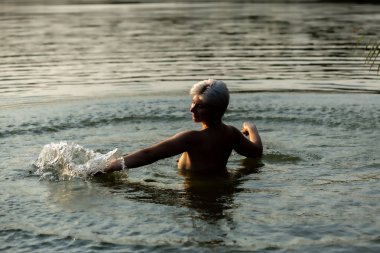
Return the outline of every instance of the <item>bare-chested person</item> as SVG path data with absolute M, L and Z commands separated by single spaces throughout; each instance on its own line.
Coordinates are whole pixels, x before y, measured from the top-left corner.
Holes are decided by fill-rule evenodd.
M 181 154 L 178 163 L 178 168 L 196 172 L 218 172 L 225 171 L 227 162 L 233 149 L 239 154 L 248 157 L 260 157 L 263 152 L 263 146 L 256 126 L 253 123 L 243 122 L 242 132 L 232 126 L 227 125 L 222 122 L 222 118 L 226 110 L 229 103 L 229 93 L 228 89 L 223 81 L 209 79 L 194 84 L 190 92 L 193 97 L 192 103 L 190 109 L 194 122 L 201 123 L 202 129 L 181 132 L 159 143 L 147 148 L 128 154 L 113 162 L 102 171 L 106 173 L 143 166 L 165 158 Z

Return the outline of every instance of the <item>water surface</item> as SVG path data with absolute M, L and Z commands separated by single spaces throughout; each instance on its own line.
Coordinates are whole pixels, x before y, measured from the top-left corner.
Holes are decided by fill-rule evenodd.
M 379 6 L 371 4 L 293 3 L 169 3 L 109 4 L 100 1 L 95 5 L 84 4 L 34 5 L 7 3 L 0 3 L 0 151 L 0 250 L 6 252 L 179 252 L 259 252 L 268 251 L 291 252 L 379 252 L 380 179 L 379 136 L 380 121 L 379 77 L 365 65 L 360 51 L 353 50 L 356 35 L 354 29 L 361 29 L 370 37 L 379 34 Z M 264 157 L 258 160 L 248 160 L 233 153 L 228 163 L 229 175 L 210 178 L 184 175 L 176 170 L 176 156 L 141 168 L 99 179 L 77 176 L 66 178 L 40 177 L 33 166 L 44 145 L 64 141 L 77 144 L 89 151 L 105 154 L 115 149 L 128 153 L 188 129 L 200 129 L 191 120 L 189 109 L 191 98 L 186 94 L 193 83 L 206 78 L 224 79 L 231 90 L 231 103 L 225 117 L 225 122 L 240 128 L 244 120 L 255 122 L 265 144 Z

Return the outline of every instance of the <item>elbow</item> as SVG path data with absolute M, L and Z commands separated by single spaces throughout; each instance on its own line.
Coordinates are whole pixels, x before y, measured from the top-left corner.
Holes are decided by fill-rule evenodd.
M 240 146 L 239 146 L 236 148 L 233 149 L 236 151 L 237 151 L 237 153 L 248 158 L 260 158 L 263 154 L 263 147 L 262 145 L 252 144 L 252 143 L 248 146 L 244 146 L 246 147 Z
M 263 146 L 261 140 L 257 143 L 254 144 L 256 144 L 255 146 L 257 157 L 262 157 L 263 153 Z
M 259 145 L 261 146 L 256 146 L 252 151 L 250 157 L 255 158 L 259 158 L 263 156 L 263 146 Z
M 263 147 L 261 147 L 263 146 L 259 147 L 257 153 L 257 157 L 262 157 L 263 155 Z

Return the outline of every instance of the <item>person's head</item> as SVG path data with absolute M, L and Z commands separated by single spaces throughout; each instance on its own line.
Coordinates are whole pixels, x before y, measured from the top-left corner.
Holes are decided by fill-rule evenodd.
M 229 91 L 226 85 L 223 81 L 218 80 L 208 79 L 209 80 L 204 80 L 194 84 L 189 93 L 193 96 L 193 103 L 191 107 L 191 112 L 195 113 L 195 110 L 200 109 L 199 105 L 201 104 L 201 108 L 204 110 L 207 110 L 207 117 L 212 118 L 211 120 L 220 120 L 224 114 L 228 106 L 229 102 Z

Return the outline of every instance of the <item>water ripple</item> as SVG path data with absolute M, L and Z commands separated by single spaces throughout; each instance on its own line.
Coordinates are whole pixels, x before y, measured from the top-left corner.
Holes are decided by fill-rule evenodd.
M 361 91 L 365 90 L 379 92 L 376 75 L 369 73 L 362 56 L 355 55 L 353 27 L 371 27 L 376 34 L 376 27 L 369 26 L 366 18 L 352 9 L 336 5 L 331 5 L 331 12 L 320 14 L 318 5 L 311 9 L 306 5 L 295 5 L 293 11 L 283 12 L 280 4 L 272 6 L 267 4 L 242 5 L 224 3 L 217 7 L 199 3 L 199 4 L 168 5 L 166 10 L 146 5 L 102 5 L 95 7 L 78 5 L 76 10 L 70 6 L 54 6 L 24 8 L 20 6 L 5 5 L 2 9 L 1 26 L 3 42 L 0 46 L 0 55 L 3 78 L 0 82 L 0 95 L 10 94 L 15 95 L 48 88 L 53 90 L 67 84 L 76 84 L 92 86 L 107 86 L 116 83 L 127 89 L 133 89 L 132 84 L 137 82 L 147 85 L 158 80 L 165 82 L 192 80 L 202 77 L 221 76 L 226 80 L 277 80 L 280 84 L 285 80 L 304 80 L 304 82 L 286 82 L 287 89 L 314 90 Z M 278 90 L 277 84 L 265 82 L 265 90 Z M 351 80 L 347 88 L 341 87 L 335 80 Z M 373 10 L 365 6 L 359 6 L 366 15 L 371 15 Z M 261 90 L 260 86 L 250 85 L 250 90 Z M 318 80 L 322 85 L 313 85 L 314 80 Z M 237 88 L 241 90 L 246 88 L 236 83 Z M 348 20 L 352 22 L 349 27 L 345 24 Z

